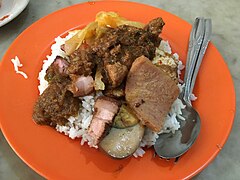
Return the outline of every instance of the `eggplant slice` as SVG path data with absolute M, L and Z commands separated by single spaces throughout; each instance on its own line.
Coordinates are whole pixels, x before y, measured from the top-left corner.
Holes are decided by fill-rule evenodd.
M 125 128 L 133 126 L 139 123 L 139 119 L 136 116 L 128 106 L 124 104 L 122 104 L 118 113 L 115 117 L 113 123 L 113 125 L 112 126 L 116 128 Z

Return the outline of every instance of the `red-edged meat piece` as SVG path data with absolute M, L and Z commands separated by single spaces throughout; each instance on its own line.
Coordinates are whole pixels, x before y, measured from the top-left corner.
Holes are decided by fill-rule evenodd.
M 68 90 L 72 92 L 75 98 L 76 97 L 81 96 L 85 96 L 93 92 L 94 88 L 94 81 L 92 77 L 93 76 L 86 76 L 88 77 L 75 75 L 70 75 L 71 80 L 72 80 L 70 84 L 68 86 Z

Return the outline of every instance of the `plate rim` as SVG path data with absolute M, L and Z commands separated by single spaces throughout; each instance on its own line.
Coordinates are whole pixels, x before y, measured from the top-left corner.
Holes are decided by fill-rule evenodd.
M 88 2 L 82 2 L 84 3 L 79 3 L 59 9 L 47 15 L 46 15 L 35 22 L 28 27 L 14 40 L 8 48 L 3 57 L 1 63 L 0 61 L 0 71 L 3 67 L 3 63 L 2 62 L 5 61 L 7 55 L 12 48 L 16 44 L 17 40 L 26 34 L 32 27 L 43 21 L 49 17 L 55 15 L 55 14 L 65 10 L 66 9 L 71 8 L 75 6 L 79 6 L 80 5 L 90 3 Z M 224 139 L 222 139 L 221 144 L 222 148 L 224 146 L 231 132 L 234 122 L 234 120 L 236 112 L 236 94 L 234 86 L 234 83 L 232 78 L 231 73 L 223 57 L 216 47 L 211 41 L 210 43 L 217 51 L 223 62 L 226 67 L 227 71 L 230 76 L 233 93 L 233 102 L 234 100 L 232 112 L 233 110 L 232 117 L 230 118 L 229 116 L 229 120 L 231 119 L 231 123 L 228 129 Z M 2 130 L 1 125 L 1 118 L 0 120 L 0 129 L 2 132 L 8 143 L 21 160 L 22 160 L 31 168 L 36 172 L 42 176 L 44 177 L 48 177 L 45 173 L 41 172 L 38 168 L 36 168 L 28 162 L 17 152 L 12 144 L 8 139 L 8 134 L 7 137 L 5 131 L 4 127 Z M 142 3 L 125 1 L 111 1 L 113 2 L 105 1 L 98 1 L 95 3 L 119 3 L 132 4 L 136 4 L 144 6 L 148 6 L 156 9 L 160 9 L 160 10 L 165 12 L 166 13 L 176 17 L 180 20 L 183 21 L 190 26 L 192 25 L 180 17 L 165 10 L 160 8 Z M 191 178 L 199 173 L 209 165 L 215 158 L 219 153 L 220 149 L 214 152 L 202 166 L 198 168 L 198 169 L 187 176 L 183 179 L 187 179 Z M 13 18 L 13 19 L 22 12 L 22 11 Z M 24 10 L 28 3 L 27 3 L 25 7 L 22 9 Z M 0 26 L 1 28 L 1 23 Z

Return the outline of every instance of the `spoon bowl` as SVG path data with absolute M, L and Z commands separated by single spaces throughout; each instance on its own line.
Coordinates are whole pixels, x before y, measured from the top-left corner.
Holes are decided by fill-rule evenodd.
M 160 135 L 156 142 L 154 146 L 155 151 L 159 157 L 164 158 L 170 159 L 171 158 L 176 158 L 180 156 L 186 152 L 193 144 L 199 135 L 201 123 L 200 121 L 200 117 L 198 113 L 195 109 L 193 109 L 191 105 L 185 102 L 182 103 L 186 106 L 182 111 L 182 116 L 188 121 L 184 120 L 179 120 L 180 126 L 181 128 L 174 133 L 164 133 Z

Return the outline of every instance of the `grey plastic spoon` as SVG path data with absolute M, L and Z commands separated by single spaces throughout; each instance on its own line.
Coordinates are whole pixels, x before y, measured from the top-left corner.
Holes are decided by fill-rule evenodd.
M 196 79 L 201 63 L 209 42 L 212 30 L 211 19 L 196 18 L 190 35 L 188 52 L 186 68 L 184 79 L 185 85 L 183 92 L 181 93 L 179 97 L 182 101 L 186 108 L 182 111 L 182 115 L 186 120 L 179 120 L 180 124 L 180 128 L 174 133 L 164 133 L 159 135 L 154 146 L 155 151 L 159 157 L 168 159 L 173 158 L 178 158 L 188 150 L 193 144 L 198 136 L 200 129 L 201 124 L 199 115 L 197 111 L 192 107 L 191 102 L 191 96 L 195 83 Z

